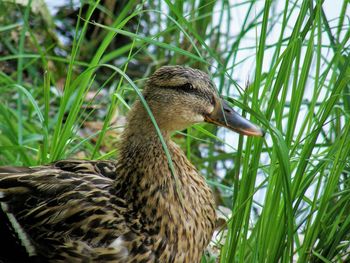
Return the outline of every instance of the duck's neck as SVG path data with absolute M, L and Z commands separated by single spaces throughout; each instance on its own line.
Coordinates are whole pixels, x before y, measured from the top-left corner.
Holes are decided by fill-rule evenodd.
M 139 116 L 131 118 L 121 137 L 119 152 L 117 161 L 119 169 L 118 173 L 122 176 L 127 185 L 125 190 L 129 193 L 126 194 L 136 197 L 133 189 L 140 189 L 140 188 L 158 185 L 161 187 L 171 182 L 172 178 L 167 175 L 170 173 L 167 163 L 167 159 L 160 138 L 148 116 Z M 166 145 L 171 155 L 178 154 L 177 152 L 174 152 L 174 145 L 171 140 L 169 132 L 161 131 L 162 135 Z
M 209 241 L 213 230 L 215 218 L 214 204 L 211 192 L 204 180 L 197 172 L 193 165 L 188 161 L 181 149 L 170 140 L 169 132 L 163 132 L 163 137 L 169 150 L 175 170 L 176 181 L 170 171 L 165 153 L 157 133 L 147 116 L 141 116 L 142 121 L 139 119 L 140 115 L 132 117 L 133 111 L 122 137 L 119 152 L 116 186 L 117 195 L 125 199 L 131 210 L 131 214 L 138 218 L 142 218 L 141 223 L 149 234 L 158 236 L 166 241 L 168 248 L 186 251 L 187 256 L 198 261 L 203 250 Z M 178 242 L 182 237 L 192 237 L 188 239 Z M 179 191 L 183 198 L 179 197 Z
M 150 118 L 144 110 L 139 107 L 136 108 L 140 110 L 133 109 L 129 115 L 128 122 L 122 135 L 119 149 L 121 152 L 121 154 L 128 153 L 128 155 L 131 150 L 136 151 L 142 151 L 146 148 L 155 147 L 162 147 L 160 139 L 155 127 Z M 161 129 L 161 133 L 166 143 L 170 143 L 170 136 L 171 132 Z

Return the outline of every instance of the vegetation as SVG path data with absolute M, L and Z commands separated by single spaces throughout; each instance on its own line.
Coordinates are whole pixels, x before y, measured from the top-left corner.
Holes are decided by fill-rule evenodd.
M 29 0 L 25 7 L 2 0 L 0 5 L 0 165 L 38 165 L 65 158 L 109 159 L 118 155 L 115 146 L 129 106 L 139 95 L 145 79 L 158 67 L 165 64 L 181 64 L 209 71 L 217 84 L 218 92 L 227 98 L 253 121 L 261 124 L 268 132 L 265 139 L 233 136 L 239 139 L 232 142 L 232 134 L 209 125 L 196 125 L 184 131 L 180 131 L 173 136 L 212 186 L 219 205 L 230 209 L 226 226 L 218 234 L 215 246 L 219 252 L 207 252 L 202 262 L 350 262 L 350 34 L 349 1 L 336 1 L 338 13 L 336 19 L 329 19 L 325 6 L 330 0 L 304 1 L 237 1 L 124 1 L 85 1 L 77 7 L 62 6 L 54 16 L 44 7 L 35 7 L 36 1 Z

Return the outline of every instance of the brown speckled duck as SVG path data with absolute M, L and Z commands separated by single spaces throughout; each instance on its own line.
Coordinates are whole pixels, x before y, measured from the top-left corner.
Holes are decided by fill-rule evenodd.
M 20 167 L 0 167 L 0 240 L 0 262 L 180 262 L 200 262 L 201 257 L 212 236 L 215 220 L 214 200 L 210 189 L 204 179 L 187 159 L 184 153 L 170 138 L 171 131 L 183 129 L 192 124 L 205 121 L 226 127 L 242 134 L 254 136 L 262 136 L 264 131 L 235 113 L 228 104 L 217 95 L 213 84 L 208 75 L 198 70 L 179 66 L 164 66 L 155 72 L 147 82 L 143 95 L 152 111 L 170 152 L 177 180 L 171 173 L 165 153 L 155 128 L 141 102 L 137 101 L 130 112 L 127 123 L 121 139 L 117 161 L 94 161 L 68 160 L 58 161 L 49 165 L 28 168 Z

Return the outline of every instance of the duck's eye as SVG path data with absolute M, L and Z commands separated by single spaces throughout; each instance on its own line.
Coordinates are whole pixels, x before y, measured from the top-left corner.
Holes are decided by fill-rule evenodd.
M 185 84 L 175 87 L 175 89 L 180 90 L 186 92 L 192 92 L 194 89 L 193 85 L 190 83 L 185 83 Z
M 190 90 L 192 90 L 194 88 L 192 84 L 190 83 L 186 83 L 185 85 L 184 83 L 184 88 Z
M 192 93 L 196 92 L 196 90 L 192 84 L 190 83 L 185 83 L 185 84 L 177 86 L 162 87 L 165 88 L 172 89 L 179 92 L 183 92 Z

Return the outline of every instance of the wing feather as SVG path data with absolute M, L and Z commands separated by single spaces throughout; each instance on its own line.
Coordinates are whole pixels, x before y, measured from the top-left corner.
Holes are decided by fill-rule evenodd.
M 7 215 L 7 224 L 11 224 L 13 230 L 10 234 L 17 237 L 16 243 L 25 247 L 28 255 L 43 254 L 49 258 L 65 254 L 65 259 L 69 259 L 66 252 L 70 250 L 71 260 L 82 249 L 88 254 L 100 255 L 100 251 L 108 247 L 110 243 L 129 231 L 125 221 L 124 215 L 127 209 L 127 205 L 124 200 L 113 195 L 112 187 L 115 177 L 116 165 L 112 162 L 94 162 L 74 160 L 70 161 L 60 161 L 48 166 L 35 167 L 24 169 L 18 169 L 0 168 L 0 200 L 3 213 Z M 111 258 L 123 257 L 125 250 L 118 248 L 108 248 L 108 254 L 114 254 Z M 6 236 L 0 238 L 6 241 Z

